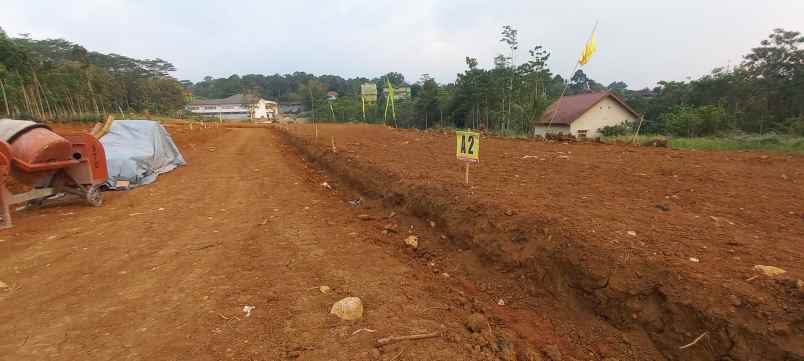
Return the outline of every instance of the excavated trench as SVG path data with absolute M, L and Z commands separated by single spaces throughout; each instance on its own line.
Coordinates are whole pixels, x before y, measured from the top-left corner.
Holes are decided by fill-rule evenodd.
M 618 329 L 639 329 L 649 336 L 655 347 L 670 360 L 804 360 L 800 347 L 801 323 L 790 332 L 774 335 L 763 332 L 767 326 L 760 315 L 751 314 L 751 309 L 731 314 L 718 309 L 708 309 L 685 297 L 683 290 L 695 286 L 675 275 L 670 270 L 647 266 L 635 275 L 624 275 L 612 268 L 589 266 L 612 263 L 607 255 L 586 244 L 581 236 L 563 228 L 553 220 L 537 214 L 518 214 L 486 204 L 473 203 L 437 184 L 408 184 L 392 173 L 346 154 L 334 154 L 327 146 L 312 143 L 285 130 L 274 128 L 281 138 L 304 158 L 361 194 L 380 200 L 388 207 L 405 210 L 413 216 L 437 222 L 454 245 L 470 249 L 483 259 L 498 266 L 520 269 L 531 275 L 528 280 L 565 303 L 591 311 Z

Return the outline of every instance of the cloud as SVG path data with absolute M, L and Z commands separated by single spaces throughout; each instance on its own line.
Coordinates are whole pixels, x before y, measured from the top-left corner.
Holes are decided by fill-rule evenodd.
M 386 1 L 382 0 L 314 1 L 105 0 L 77 0 L 68 5 L 56 0 L 4 0 L 0 24 L 9 34 L 30 33 L 36 38 L 59 37 L 79 43 L 92 50 L 117 53 L 138 58 L 164 58 L 178 67 L 177 77 L 197 81 L 207 75 L 216 76 L 251 73 L 267 74 L 301 71 L 349 76 L 375 76 L 391 71 L 400 71 L 411 81 L 428 72 L 441 82 L 452 81 L 465 68 L 464 57 L 477 57 L 482 66 L 490 66 L 494 56 L 508 50 L 499 42 L 501 26 L 512 25 L 520 31 L 519 59 L 524 62 L 529 48 L 540 44 L 553 54 L 549 64 L 554 72 L 564 75 L 569 73 L 595 21 L 599 21 L 598 38 L 600 50 L 584 70 L 602 84 L 622 79 L 633 87 L 652 86 L 657 80 L 678 80 L 706 73 L 715 67 L 739 63 L 740 58 L 776 27 L 797 30 L 804 22 L 804 2 L 793 0 L 772 0 L 765 2 L 733 0 L 653 2 L 630 0 L 553 2 L 501 0 L 493 1 Z

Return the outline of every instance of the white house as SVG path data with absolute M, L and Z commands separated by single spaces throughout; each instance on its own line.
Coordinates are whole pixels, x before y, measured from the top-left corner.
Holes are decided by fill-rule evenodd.
M 639 115 L 617 96 L 610 92 L 595 92 L 563 97 L 549 106 L 544 112 L 541 118 L 534 126 L 534 134 L 543 136 L 548 133 L 556 134 L 560 133 L 571 134 L 575 136 L 592 138 L 601 136 L 600 129 L 606 126 L 615 126 L 627 122 L 635 122 L 639 119 Z
M 220 117 L 224 119 L 276 119 L 279 112 L 279 103 L 255 97 L 248 97 L 241 94 L 236 94 L 223 99 L 210 99 L 193 101 L 186 109 L 196 115 L 212 117 Z

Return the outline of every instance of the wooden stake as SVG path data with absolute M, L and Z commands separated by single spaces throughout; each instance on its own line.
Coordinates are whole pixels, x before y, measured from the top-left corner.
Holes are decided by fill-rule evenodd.
M 332 136 L 331 139 L 332 152 L 335 153 L 336 153 L 336 149 L 334 141 L 334 136 Z
M 641 116 L 640 121 L 636 130 L 634 134 L 633 140 L 633 144 L 637 144 L 637 143 L 639 132 L 641 129 L 642 124 L 644 120 L 644 116 L 645 115 Z
M 393 336 L 382 338 L 377 340 L 377 345 L 381 346 L 400 341 L 410 340 L 414 340 L 430 338 L 442 336 L 440 332 L 434 332 L 432 333 L 423 334 L 419 334 L 404 336 Z
M 468 185 L 469 185 L 469 166 L 470 168 L 469 162 L 466 162 L 465 165 L 465 184 Z

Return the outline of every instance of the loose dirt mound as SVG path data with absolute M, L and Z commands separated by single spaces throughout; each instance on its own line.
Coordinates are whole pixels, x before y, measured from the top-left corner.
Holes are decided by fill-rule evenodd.
M 804 157 L 752 152 L 704 152 L 638 148 L 595 144 L 564 144 L 483 138 L 480 164 L 471 170 L 472 187 L 463 186 L 463 164 L 454 159 L 454 136 L 450 133 L 424 132 L 358 125 L 319 126 L 319 141 L 314 144 L 312 126 L 278 126 L 288 143 L 365 194 L 383 199 L 388 206 L 402 206 L 415 215 L 436 222 L 453 245 L 472 249 L 489 263 L 511 270 L 528 285 L 547 288 L 556 298 L 583 310 L 591 310 L 622 331 L 638 329 L 646 333 L 667 358 L 683 360 L 799 360 L 804 358 L 804 292 L 802 288 L 804 245 Z M 788 271 L 774 278 L 757 272 L 754 265 L 771 265 Z

